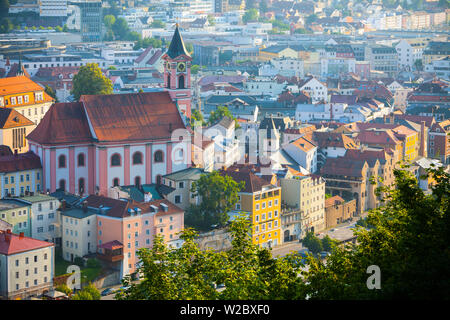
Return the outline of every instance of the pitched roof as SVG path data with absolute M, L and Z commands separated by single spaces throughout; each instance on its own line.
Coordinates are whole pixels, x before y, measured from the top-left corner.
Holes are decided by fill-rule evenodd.
M 34 125 L 34 123 L 23 115 L 15 110 L 10 108 L 0 108 L 0 129 L 4 129 L 18 127 L 26 126 L 30 125 Z
M 220 174 L 230 176 L 234 180 L 239 183 L 239 182 L 244 181 L 245 185 L 241 192 L 250 193 L 261 191 L 263 187 L 271 186 L 271 183 L 260 177 L 255 175 L 250 169 L 245 168 L 241 168 L 238 170 L 234 170 L 230 168 L 226 170 L 220 172 L 222 173 Z
M 44 91 L 43 87 L 38 84 L 34 82 L 26 76 L 16 76 L 14 77 L 4 78 L 0 79 L 0 96 L 23 93 L 27 92 Z
M 38 155 L 34 154 L 31 150 L 29 152 L 17 154 L 1 156 L 0 159 L 0 172 L 3 173 L 21 171 L 42 168 L 41 161 Z
M 39 124 L 27 137 L 27 139 L 43 144 L 56 144 L 77 143 L 90 142 L 92 139 L 89 126 L 83 106 L 81 102 L 72 102 L 68 103 L 57 103 L 52 105 Z
M 179 56 L 184 55 L 190 57 L 190 55 L 186 49 L 184 43 L 183 39 L 179 31 L 178 24 L 177 25 L 173 36 L 168 50 L 166 54 L 171 58 L 173 59 Z
M 314 144 L 302 137 L 300 137 L 300 138 L 292 142 L 291 144 L 295 146 L 304 152 L 307 152 L 317 147 Z
M 336 196 L 331 197 L 325 200 L 325 208 L 327 208 L 337 204 L 341 204 L 341 203 L 345 202 L 345 200 L 339 196 L 336 195 Z
M 22 236 L 15 234 L 11 233 L 9 234 L 4 231 L 0 231 L 0 254 L 7 255 L 17 254 L 18 253 L 25 252 L 42 248 L 54 246 L 54 244 L 49 242 L 39 240 L 28 237 Z
M 327 132 L 316 131 L 305 135 L 306 138 L 314 142 L 320 148 L 335 147 L 339 147 L 347 149 L 354 149 L 358 148 L 358 144 L 351 138 L 341 133 Z
M 135 59 L 135 63 L 140 63 L 148 54 L 153 48 L 154 47 L 150 46 L 148 47 L 138 56 L 139 57 Z
M 7 75 L 6 74 L 7 79 L 9 77 L 14 77 L 20 75 L 26 76 L 27 78 L 31 78 L 30 74 L 28 72 L 24 67 L 22 63 L 20 61 L 19 65 L 18 63 L 14 63 L 11 67 Z
M 35 130 L 26 137 L 31 140 L 43 144 L 58 144 L 92 142 L 96 139 L 102 142 L 120 142 L 142 140 L 158 139 L 170 137 L 173 131 L 185 127 L 177 107 L 172 100 L 168 92 L 148 92 L 144 93 L 116 94 L 110 95 L 85 95 L 80 98 L 80 102 L 55 104 L 51 107 Z M 91 132 L 90 125 L 93 127 Z
M 328 158 L 325 164 L 321 170 L 321 174 L 326 175 L 332 175 L 334 176 L 339 175 L 353 177 L 361 177 L 363 169 L 367 161 L 357 159 L 350 161 L 344 157 L 339 157 L 337 158 Z

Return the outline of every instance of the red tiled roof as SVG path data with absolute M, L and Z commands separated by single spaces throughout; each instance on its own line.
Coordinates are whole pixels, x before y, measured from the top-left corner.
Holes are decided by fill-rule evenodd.
M 34 123 L 23 115 L 15 110 L 10 108 L 0 108 L 0 128 L 3 129 L 18 127 L 26 126 L 30 125 L 34 125 Z
M 148 54 L 149 52 L 152 48 L 152 46 L 150 46 L 144 50 L 135 61 L 136 63 L 140 63 Z
M 92 142 L 89 125 L 81 102 L 73 102 L 71 103 L 57 103 L 52 105 L 39 124 L 26 138 L 30 140 L 42 144 L 60 144 L 75 143 Z
M 169 138 L 174 130 L 185 127 L 177 107 L 171 98 L 168 92 L 149 92 L 147 93 L 117 94 L 109 95 L 86 95 L 81 97 L 80 100 L 84 105 L 91 124 L 99 141 L 130 141 L 154 139 Z
M 107 242 L 100 245 L 98 247 L 103 249 L 114 250 L 118 249 L 123 248 L 123 244 L 117 240 L 112 240 L 114 241 Z
M 364 131 L 359 133 L 357 137 L 357 138 L 361 143 L 366 144 L 374 144 L 381 145 L 379 144 L 390 145 L 396 145 L 400 143 L 400 142 L 392 131 L 393 130 L 387 129 L 381 129 L 383 130 Z
M 0 173 L 4 173 L 36 169 L 42 168 L 41 162 L 39 157 L 31 151 L 28 152 L 15 155 L 6 155 L 0 157 Z
M 336 196 L 331 197 L 325 200 L 325 208 L 327 208 L 337 204 L 341 204 L 341 203 L 345 202 L 345 200 L 339 196 L 336 195 Z
M 185 127 L 176 105 L 172 101 L 168 92 L 149 92 L 147 93 L 115 94 L 111 95 L 86 95 L 81 97 L 79 102 L 54 104 L 45 115 L 43 119 L 36 129 L 27 136 L 28 139 L 41 144 L 60 144 L 91 142 L 95 140 L 91 134 L 90 123 L 97 139 L 101 142 L 119 142 L 168 138 L 174 130 Z
M 152 57 L 145 63 L 148 65 L 153 65 L 158 59 L 159 58 L 162 56 L 163 52 L 162 50 L 157 50 L 159 51 L 156 51 Z
M 230 168 L 226 170 L 220 172 L 222 173 L 220 174 L 229 176 L 238 183 L 244 180 L 245 184 L 244 189 L 241 190 L 241 192 L 249 193 L 253 193 L 259 191 L 261 191 L 263 187 L 271 185 L 271 183 L 262 178 L 257 176 L 252 172 L 249 169 L 243 168 L 239 170 L 234 170 Z
M 49 242 L 39 240 L 24 236 L 22 237 L 16 234 L 8 234 L 4 231 L 0 231 L 0 254 L 6 255 L 10 255 L 42 248 L 54 246 L 54 244 Z M 7 240 L 9 237 L 9 241 Z
M 14 63 L 11 67 L 6 77 L 15 77 L 20 72 L 19 68 L 19 64 L 18 63 Z M 31 77 L 27 70 L 22 66 L 22 70 L 24 74 L 27 78 L 31 78 Z
M 328 158 L 325 164 L 321 170 L 321 175 L 334 175 L 332 176 L 338 175 L 352 177 L 356 177 L 358 178 L 362 176 L 362 171 L 366 163 L 366 160 L 357 160 L 349 161 L 344 157 L 340 157 L 336 158 Z

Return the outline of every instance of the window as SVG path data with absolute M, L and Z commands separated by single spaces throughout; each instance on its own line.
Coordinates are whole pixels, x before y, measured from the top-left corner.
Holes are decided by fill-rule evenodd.
M 34 257 L 34 262 L 38 262 L 38 257 L 36 254 Z
M 19 265 L 19 261 L 17 258 L 15 261 L 15 266 L 18 267 Z
M 181 196 L 180 195 L 176 195 L 175 198 L 175 203 L 181 203 Z
M 164 161 L 164 156 L 162 151 L 159 150 L 155 152 L 154 157 L 154 161 L 155 163 L 159 163 Z
M 85 188 L 85 182 L 84 178 L 80 178 L 78 182 L 78 193 L 81 195 L 83 195 Z
M 44 232 L 43 227 L 38 227 L 37 230 L 38 233 L 43 233 Z
M 39 221 L 43 220 L 43 215 L 42 214 L 37 216 L 37 220 Z
M 63 191 L 67 190 L 66 189 L 66 181 L 63 179 L 61 179 L 59 183 L 59 189 L 61 189 Z
M 64 155 L 60 155 L 58 159 L 58 167 L 61 168 L 66 168 L 66 156 Z
M 179 182 L 179 188 L 184 188 L 184 182 Z
M 133 165 L 140 164 L 144 163 L 143 162 L 143 157 L 141 152 L 135 152 L 133 155 Z
M 80 153 L 80 155 L 79 153 L 77 159 L 78 161 L 78 167 L 85 167 L 85 157 L 84 153 Z
M 136 178 L 135 176 L 135 186 L 138 187 L 141 185 L 141 179 L 138 175 Z
M 113 186 L 116 187 L 114 186 L 119 186 L 120 184 L 119 183 L 119 179 L 118 178 L 114 178 L 113 181 Z
M 121 166 L 121 159 L 120 155 L 116 153 L 111 156 L 111 166 Z

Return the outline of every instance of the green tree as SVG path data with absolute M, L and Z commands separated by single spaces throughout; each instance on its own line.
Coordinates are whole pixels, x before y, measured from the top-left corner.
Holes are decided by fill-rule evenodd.
M 226 106 L 218 106 L 216 110 L 211 111 L 208 121 L 209 124 L 214 124 L 221 119 L 226 116 L 232 119 L 234 119 L 234 117 Z
M 63 32 L 68 32 L 69 30 L 67 24 L 64 24 L 63 28 Z
M 129 28 L 127 21 L 123 18 L 117 18 L 113 25 L 112 26 L 112 30 L 119 41 L 120 40 L 125 40 L 125 39 L 130 31 Z
M 249 232 L 250 224 L 247 217 L 240 216 L 231 224 L 230 229 L 232 240 L 232 249 L 226 252 L 217 252 L 210 250 L 200 250 L 199 245 L 195 240 L 196 232 L 189 228 L 184 230 L 180 237 L 184 240 L 183 245 L 177 249 L 170 249 L 165 245 L 161 236 L 156 236 L 152 249 L 143 248 L 138 251 L 139 260 L 143 262 L 140 271 L 145 276 L 139 284 L 132 283 L 129 276 L 124 279 L 124 285 L 131 287 L 124 292 L 119 292 L 115 299 L 124 300 L 173 300 L 262 299 L 295 299 L 304 298 L 303 282 L 299 276 L 299 259 L 291 255 L 277 259 L 272 258 L 269 250 L 260 248 L 252 244 L 252 240 Z M 220 292 L 214 288 L 219 284 L 225 284 L 225 289 Z
M 216 170 L 210 173 L 202 175 L 199 180 L 192 183 L 191 193 L 195 196 L 199 196 L 201 200 L 201 204 L 197 206 L 192 205 L 188 208 L 186 216 L 186 224 L 194 227 L 200 230 L 206 230 L 210 229 L 211 225 L 215 225 L 224 226 L 229 219 L 228 214 L 234 207 L 238 200 L 238 193 L 244 186 L 244 182 L 238 183 L 228 176 L 219 174 Z
M 199 72 L 200 68 L 200 66 L 198 65 L 192 65 L 191 68 L 191 74 L 197 74 Z
M 9 10 L 10 4 L 8 0 L 0 0 L 0 17 L 4 17 L 8 16 L 8 12 Z
M 57 291 L 64 293 L 69 297 L 72 292 L 72 291 L 66 284 L 62 284 L 57 287 L 56 288 Z
M 419 187 L 416 178 L 406 170 L 395 169 L 396 188 L 381 187 L 377 192 L 385 194 L 384 205 L 370 212 L 367 219 L 373 228 L 367 229 L 359 227 L 355 233 L 357 237 L 357 243 L 343 247 L 336 247 L 332 254 L 328 257 L 326 265 L 317 260 L 310 260 L 309 270 L 304 279 L 309 283 L 307 291 L 312 299 L 450 299 L 450 283 L 448 279 L 448 267 L 450 263 L 450 252 L 448 244 L 450 239 L 450 175 L 441 168 L 437 170 L 430 170 L 429 173 L 436 182 L 431 188 L 431 194 L 425 194 Z M 367 268 L 372 265 L 379 266 L 381 274 L 381 290 L 368 290 L 366 283 L 368 277 Z
M 418 59 L 414 61 L 414 65 L 416 70 L 418 71 L 422 71 L 423 69 L 423 63 L 421 59 Z
M 88 293 L 89 293 L 92 298 L 92 300 L 100 300 L 101 296 L 101 295 L 98 289 L 91 283 L 90 283 L 85 287 L 83 288 L 83 292 L 84 291 Z
M 115 23 L 116 21 L 116 19 L 114 15 L 105 15 L 103 19 L 103 22 L 107 29 L 111 29 Z
M 323 251 L 332 252 L 333 248 L 334 249 L 338 242 L 337 241 L 332 239 L 327 235 L 326 235 L 320 240 L 322 241 L 322 245 Z
M 207 19 L 210 25 L 210 26 L 214 26 L 216 24 L 215 21 L 215 17 L 212 15 L 208 15 Z
M 321 239 L 320 239 L 314 235 L 314 232 L 308 232 L 305 237 L 302 241 L 302 244 L 308 248 L 313 254 L 316 254 L 322 251 L 323 251 L 323 247 Z
M 60 26 L 56 26 L 55 29 L 57 32 L 62 32 L 63 30 L 64 29 Z
M 113 86 L 111 81 L 103 75 L 101 70 L 96 63 L 89 63 L 84 66 L 80 67 L 79 71 L 73 78 L 73 86 L 72 93 L 77 102 L 82 95 L 95 95 L 112 94 L 113 90 Z
M 259 15 L 259 11 L 255 8 L 253 8 L 246 11 L 242 18 L 243 23 L 246 24 L 249 22 L 253 22 L 258 21 Z
M 196 121 L 201 122 L 202 125 L 206 124 L 205 123 L 203 115 L 198 109 L 193 109 L 191 113 L 191 126 L 195 126 L 194 125 Z
M 159 20 L 154 20 L 150 25 L 151 28 L 165 28 L 166 26 L 166 25 L 163 21 Z
M 54 99 L 57 100 L 56 98 L 56 94 L 54 90 L 54 89 L 47 85 L 45 85 L 45 87 L 44 91 L 48 94 Z
M 0 33 L 8 33 L 15 27 L 9 18 L 2 18 L 0 22 Z

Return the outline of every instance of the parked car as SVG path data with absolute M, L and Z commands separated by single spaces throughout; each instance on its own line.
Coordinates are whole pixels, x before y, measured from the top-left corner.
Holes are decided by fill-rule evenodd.
M 101 296 L 105 296 L 115 293 L 116 290 L 113 288 L 108 288 L 106 289 L 101 292 Z

